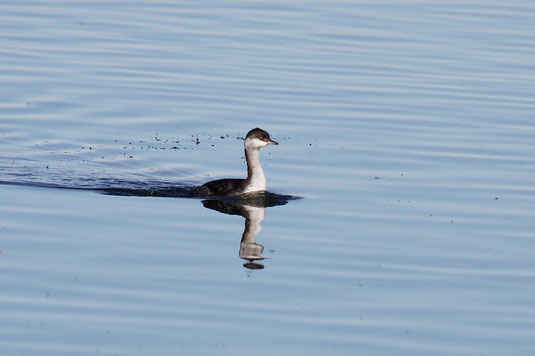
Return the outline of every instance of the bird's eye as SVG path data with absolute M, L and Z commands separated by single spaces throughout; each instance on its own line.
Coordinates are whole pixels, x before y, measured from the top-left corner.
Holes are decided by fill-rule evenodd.
M 264 141 L 266 139 L 263 137 L 259 137 L 260 140 Z

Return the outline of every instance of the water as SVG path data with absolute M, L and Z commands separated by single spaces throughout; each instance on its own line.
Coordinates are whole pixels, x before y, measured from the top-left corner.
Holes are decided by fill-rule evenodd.
M 535 163 L 535 5 L 528 1 L 398 2 L 122 2 L 4 1 L 0 6 L 0 224 L 0 350 L 9 355 L 295 354 L 436 355 L 532 355 L 535 348 L 535 189 L 533 182 Z M 155 189 L 200 184 L 210 179 L 245 176 L 242 139 L 249 128 L 264 127 L 280 145 L 262 150 L 261 157 L 271 193 L 304 197 L 271 207 L 211 206 L 199 199 L 108 195 L 94 188 Z

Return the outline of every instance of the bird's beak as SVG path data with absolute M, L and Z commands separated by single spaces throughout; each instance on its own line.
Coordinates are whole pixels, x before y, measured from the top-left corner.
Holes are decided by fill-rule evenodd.
M 266 142 L 269 144 L 274 145 L 278 145 L 279 143 L 270 139 L 268 139 L 270 140 Z

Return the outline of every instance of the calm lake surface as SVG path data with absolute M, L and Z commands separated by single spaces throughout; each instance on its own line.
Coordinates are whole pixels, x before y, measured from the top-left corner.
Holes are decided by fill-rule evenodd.
M 531 355 L 535 354 L 535 5 L 534 1 L 231 1 L 114 1 L 6 1 L 0 4 L 0 348 L 5 355 Z M 246 175 L 242 138 L 253 127 L 265 128 L 280 145 L 262 149 L 261 158 L 271 192 L 302 197 L 274 207 L 245 205 L 213 206 L 198 199 L 103 194 L 96 189 L 154 190 Z

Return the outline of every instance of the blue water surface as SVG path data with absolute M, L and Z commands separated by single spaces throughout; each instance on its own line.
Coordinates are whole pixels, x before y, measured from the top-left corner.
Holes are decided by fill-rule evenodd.
M 326 355 L 532 355 L 535 348 L 535 85 L 535 4 L 529 1 L 284 1 L 115 1 L 3 1 L 0 5 L 0 350 L 7 355 Z M 262 149 L 261 158 L 271 193 L 303 197 L 281 205 L 220 212 L 198 199 L 105 194 L 101 188 L 148 189 L 197 185 L 213 179 L 246 175 L 242 138 L 253 127 L 265 128 L 280 145 Z M 244 232 L 255 221 L 262 225 L 253 242 L 243 245 Z M 253 248 L 263 260 L 242 258 Z

